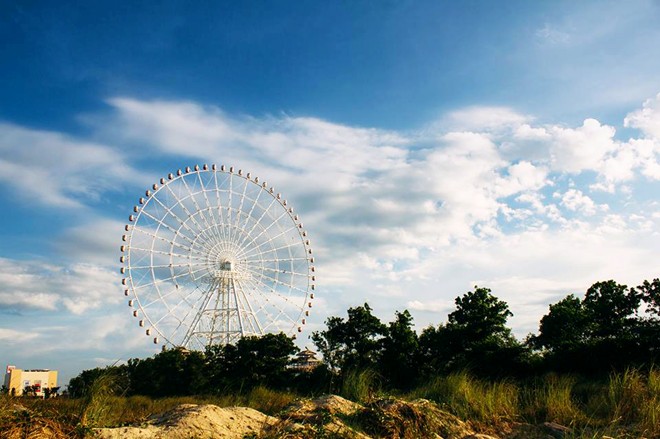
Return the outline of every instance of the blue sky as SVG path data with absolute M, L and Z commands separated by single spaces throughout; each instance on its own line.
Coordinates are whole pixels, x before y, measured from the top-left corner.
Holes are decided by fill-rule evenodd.
M 79 370 L 156 352 L 131 317 L 120 288 L 118 253 L 124 220 L 145 188 L 167 173 L 194 163 L 229 163 L 269 179 L 296 207 L 313 239 L 319 275 L 317 301 L 307 329 L 320 329 L 325 318 L 368 300 L 384 321 L 403 308 L 411 310 L 419 329 L 444 320 L 456 297 L 477 284 L 487 286 L 509 303 L 514 315 L 510 322 L 519 337 L 535 330 L 548 305 L 571 292 L 581 294 L 593 282 L 612 278 L 633 286 L 658 275 L 660 150 L 660 4 L 656 1 L 608 2 L 599 1 L 323 2 L 281 2 L 166 2 L 155 7 L 151 2 L 20 3 L 0 6 L 0 198 L 5 207 L 0 223 L 0 361 L 23 368 L 59 368 L 65 381 Z

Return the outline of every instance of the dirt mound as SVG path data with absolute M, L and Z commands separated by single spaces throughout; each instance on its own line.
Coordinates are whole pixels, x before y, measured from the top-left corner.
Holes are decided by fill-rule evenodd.
M 260 437 L 264 439 L 273 439 L 283 437 L 290 439 L 304 439 L 312 437 L 322 437 L 368 439 L 369 437 L 348 426 L 344 421 L 364 408 L 359 404 L 348 400 L 336 395 L 325 395 L 315 399 L 301 399 L 294 402 L 279 415 L 281 421 L 277 424 L 268 427 Z
M 319 417 L 319 415 L 328 416 L 343 415 L 348 416 L 352 415 L 363 408 L 360 404 L 351 401 L 336 395 L 325 395 L 315 399 L 300 399 L 293 402 L 290 406 L 286 408 L 280 417 L 284 418 L 293 419 L 299 421 L 307 421 L 311 419 Z
M 435 404 L 427 400 L 419 399 L 411 402 L 389 398 L 377 400 L 365 406 L 363 410 L 356 415 L 356 419 L 363 428 L 365 432 L 375 437 L 383 437 L 395 439 L 436 438 L 455 439 L 462 438 L 474 434 L 467 424 L 455 416 L 438 408 Z
M 253 409 L 241 407 L 222 408 L 212 405 L 184 404 L 160 415 L 153 416 L 144 424 L 139 426 L 96 429 L 97 437 L 101 439 L 159 439 L 220 438 L 241 439 L 248 437 L 263 439 L 296 439 L 323 438 L 370 439 L 374 438 L 403 439 L 492 439 L 496 437 L 478 433 L 457 417 L 442 410 L 435 403 L 422 399 L 407 401 L 391 398 L 383 398 L 361 405 L 335 395 L 328 395 L 313 399 L 301 399 L 296 401 L 274 418 Z M 512 438 L 534 436 L 504 435 Z
M 253 409 L 244 407 L 236 407 L 222 408 L 212 405 L 183 404 L 163 414 L 152 416 L 145 424 L 140 426 L 96 429 L 97 437 L 103 439 L 152 439 L 169 438 L 173 439 L 206 438 L 241 439 L 245 436 L 252 434 L 257 435 L 267 425 L 276 423 L 278 420 Z

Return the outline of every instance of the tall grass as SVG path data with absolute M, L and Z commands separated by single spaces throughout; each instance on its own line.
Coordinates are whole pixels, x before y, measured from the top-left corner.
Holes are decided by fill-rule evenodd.
M 614 373 L 605 381 L 581 381 L 577 377 L 552 375 L 527 382 L 515 383 L 507 380 L 493 381 L 480 380 L 464 372 L 434 378 L 408 395 L 409 398 L 427 398 L 437 403 L 446 410 L 467 421 L 494 426 L 511 421 L 524 421 L 532 423 L 554 422 L 573 428 L 574 437 L 584 438 L 599 434 L 617 435 L 622 434 L 640 434 L 646 437 L 660 437 L 660 369 L 651 369 L 648 373 L 635 369 L 629 369 L 619 373 Z
M 640 423 L 645 433 L 649 436 L 660 436 L 660 370 L 653 368 L 649 371 L 647 382 L 647 398 L 641 412 L 641 418 Z
M 505 380 L 492 382 L 477 379 L 471 376 L 466 372 L 461 372 L 442 377 L 436 377 L 426 385 L 419 388 L 412 392 L 411 396 L 425 398 L 434 401 L 461 418 L 485 422 L 498 423 L 505 420 L 512 420 L 518 416 L 518 387 L 513 383 Z
M 104 374 L 95 379 L 91 385 L 89 390 L 83 399 L 82 404 L 79 423 L 82 428 L 87 428 L 105 426 L 110 422 L 112 418 L 111 413 L 113 409 L 112 401 L 116 395 L 121 394 L 126 390 L 119 387 L 117 377 L 112 374 Z
M 573 396 L 573 389 L 578 379 L 572 376 L 560 376 L 552 374 L 523 386 L 521 393 L 520 407 L 523 418 L 533 422 L 539 422 L 550 421 L 565 425 L 571 425 L 585 420 Z
M 347 372 L 343 378 L 341 390 L 341 396 L 353 401 L 361 403 L 367 403 L 374 399 L 375 396 L 381 392 L 381 383 L 379 375 L 374 371 L 370 369 L 364 369 L 362 370 L 352 370 Z
M 641 373 L 635 369 L 626 369 L 623 373 L 613 374 L 610 376 L 607 396 L 607 407 L 612 423 L 628 424 L 638 420 L 642 406 L 647 398 L 645 380 Z
M 607 379 L 599 381 L 567 376 L 550 375 L 535 380 L 516 382 L 506 380 L 490 381 L 476 378 L 465 372 L 436 377 L 407 395 L 406 399 L 425 398 L 435 402 L 443 409 L 472 424 L 477 430 L 496 431 L 511 421 L 521 421 L 536 425 L 550 420 L 571 428 L 572 432 L 566 438 L 590 438 L 603 436 L 660 438 L 660 369 L 645 371 L 630 369 L 619 373 L 614 373 Z M 143 422 L 152 415 L 162 413 L 184 403 L 211 404 L 222 406 L 247 406 L 271 415 L 276 415 L 297 398 L 296 394 L 257 387 L 245 393 L 229 393 L 222 395 L 175 397 L 155 399 L 142 396 L 124 397 L 111 376 L 94 383 L 89 394 L 85 398 L 44 400 L 0 395 L 0 437 L 23 437 L 35 429 L 58 431 L 61 437 L 74 437 L 77 433 L 80 437 L 94 427 L 116 426 Z M 382 392 L 379 377 L 371 371 L 355 371 L 345 375 L 342 388 L 342 395 L 353 401 L 376 404 Z

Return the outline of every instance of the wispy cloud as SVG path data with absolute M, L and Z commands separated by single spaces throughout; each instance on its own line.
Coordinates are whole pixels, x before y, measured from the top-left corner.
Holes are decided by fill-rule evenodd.
M 0 123 L 0 181 L 6 185 L 13 188 L 17 197 L 24 197 L 23 202 L 34 201 L 45 205 L 63 208 L 74 208 L 84 206 L 111 190 L 122 186 L 123 182 L 134 182 L 140 179 L 139 173 L 125 162 L 123 154 L 116 149 L 96 143 L 75 138 L 61 133 L 31 129 L 7 123 Z

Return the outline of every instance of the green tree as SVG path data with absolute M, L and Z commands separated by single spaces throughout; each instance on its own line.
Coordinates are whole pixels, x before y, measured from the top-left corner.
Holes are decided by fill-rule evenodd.
M 453 361 L 456 354 L 461 349 L 457 345 L 458 339 L 449 334 L 450 330 L 443 324 L 440 324 L 436 327 L 432 325 L 423 329 L 418 341 L 419 347 L 418 354 L 420 371 L 420 375 L 428 377 L 440 374 L 444 374 L 453 368 Z
M 382 339 L 386 332 L 386 327 L 377 317 L 372 314 L 370 306 L 366 302 L 364 305 L 348 309 L 348 320 L 338 317 L 331 317 L 326 320 L 326 330 L 312 333 L 312 339 L 319 350 L 323 355 L 324 359 L 333 371 L 353 369 L 377 369 L 377 363 L 380 359 L 382 348 Z
M 533 337 L 533 344 L 537 347 L 546 348 L 545 359 L 546 369 L 562 372 L 576 372 L 594 374 L 604 374 L 616 369 L 640 365 L 652 361 L 648 342 L 658 334 L 648 322 L 644 322 L 638 315 L 639 306 L 644 295 L 634 289 L 611 280 L 594 283 L 586 292 L 582 301 L 571 294 L 559 302 L 550 306 L 549 313 L 541 319 L 538 336 Z
M 645 303 L 647 307 L 647 311 L 653 315 L 657 318 L 660 318 L 660 279 L 656 278 L 650 282 L 646 280 L 636 289 L 639 291 L 640 297 Z
M 587 290 L 583 303 L 586 312 L 593 323 L 592 333 L 593 337 L 608 337 L 613 338 L 625 336 L 637 322 L 635 317 L 639 306 L 641 298 L 634 289 L 630 289 L 625 285 L 619 284 L 612 280 L 597 282 Z
M 203 353 L 196 351 L 192 351 L 177 348 L 165 350 L 157 354 L 152 358 L 142 359 L 129 359 L 128 364 L 131 386 L 130 393 L 155 397 L 182 396 L 204 393 L 208 383 L 208 378 L 205 373 L 205 358 Z
M 498 344 L 504 344 L 511 341 L 511 331 L 506 325 L 508 317 L 513 315 L 509 310 L 507 303 L 492 295 L 490 288 L 481 288 L 475 285 L 475 290 L 455 299 L 456 310 L 449 314 L 447 327 L 457 332 L 462 337 L 462 347 L 467 350 L 486 342 Z
M 267 385 L 273 387 L 284 387 L 289 384 L 288 379 L 291 375 L 287 367 L 290 362 L 290 356 L 298 351 L 292 339 L 282 333 L 277 334 L 267 334 L 263 336 L 250 336 L 241 338 L 235 345 L 211 346 L 206 351 L 207 371 L 212 383 L 209 389 L 214 392 L 221 392 L 227 389 L 247 389 L 259 385 Z
M 434 328 L 426 328 L 420 336 L 420 357 L 429 365 L 426 374 L 446 373 L 454 370 L 468 369 L 475 373 L 490 376 L 516 375 L 524 373 L 530 353 L 529 349 L 514 338 L 506 324 L 508 317 L 512 315 L 507 304 L 491 294 L 491 289 L 478 287 L 455 299 L 456 309 L 448 315 L 448 323 Z
M 418 337 L 413 328 L 413 319 L 410 313 L 406 309 L 402 312 L 395 311 L 395 320 L 388 324 L 385 336 L 382 341 L 383 346 L 382 357 L 380 363 L 380 373 L 389 383 L 392 386 L 399 389 L 408 388 L 415 382 L 419 369 L 417 360 L 419 347 Z
M 531 343 L 538 348 L 544 348 L 554 351 L 568 350 L 573 349 L 585 343 L 589 338 L 589 333 L 591 320 L 587 310 L 583 305 L 581 300 L 572 294 L 554 304 L 550 305 L 548 314 L 541 318 L 539 330 L 539 335 L 532 338 Z

